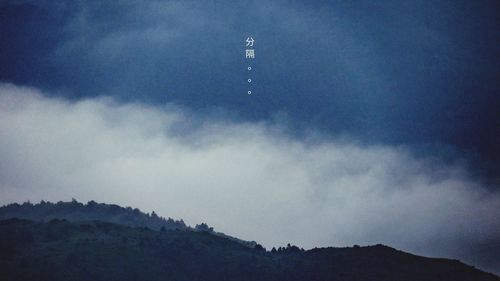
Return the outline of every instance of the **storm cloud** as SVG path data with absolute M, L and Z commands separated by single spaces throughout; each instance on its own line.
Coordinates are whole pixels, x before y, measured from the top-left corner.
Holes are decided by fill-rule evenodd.
M 244 239 L 255 240 L 268 247 L 291 243 L 306 248 L 318 246 L 339 246 L 382 243 L 419 254 L 455 258 L 498 272 L 498 257 L 500 195 L 471 179 L 461 165 L 445 165 L 437 159 L 417 157 L 405 146 L 363 145 L 354 141 L 310 133 L 311 138 L 297 139 L 283 133 L 283 125 L 278 122 L 234 122 L 220 118 L 201 115 L 176 105 L 154 107 L 143 103 L 119 102 L 109 97 L 88 98 L 76 101 L 59 98 L 32 88 L 0 84 L 0 203 L 46 200 L 94 200 L 136 207 L 175 218 L 182 218 L 189 224 L 207 222 L 218 230 Z
M 0 81 L 37 87 L 49 94 L 72 99 L 109 95 L 120 101 L 159 104 L 174 102 L 198 111 L 209 111 L 216 107 L 229 112 L 242 121 L 265 121 L 280 113 L 288 118 L 292 133 L 300 135 L 302 129 L 316 128 L 327 134 L 347 134 L 364 143 L 375 145 L 405 145 L 415 153 L 423 155 L 437 155 L 443 158 L 466 158 L 470 163 L 468 170 L 499 184 L 500 160 L 498 124 L 500 107 L 498 73 L 500 68 L 498 36 L 500 7 L 497 1 L 363 1 L 299 1 L 293 0 L 265 1 L 261 0 L 213 1 L 45 1 L 4 1 L 0 7 Z M 256 40 L 256 58 L 252 63 L 252 97 L 247 96 L 247 63 L 243 55 L 245 37 L 252 35 Z

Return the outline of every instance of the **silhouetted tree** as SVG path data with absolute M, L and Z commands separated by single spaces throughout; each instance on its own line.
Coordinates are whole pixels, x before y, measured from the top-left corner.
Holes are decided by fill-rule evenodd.
M 202 224 L 198 224 L 195 226 L 195 230 L 199 231 L 212 232 L 213 232 L 213 227 L 209 227 L 206 223 L 200 223 Z

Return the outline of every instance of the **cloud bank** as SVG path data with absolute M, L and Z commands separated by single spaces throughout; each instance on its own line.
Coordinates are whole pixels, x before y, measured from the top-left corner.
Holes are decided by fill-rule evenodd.
M 457 154 L 475 162 L 467 169 L 500 185 L 500 158 L 498 124 L 490 121 L 500 119 L 498 112 L 500 105 L 498 74 L 500 67 L 498 38 L 500 5 L 495 0 L 477 1 L 405 1 L 383 0 L 329 1 L 263 0 L 203 1 L 184 0 L 152 1 L 4 1 L 0 5 L 0 49 L 0 80 L 22 85 L 31 85 L 43 90 L 49 95 L 60 89 L 66 90 L 61 95 L 72 100 L 105 94 L 122 101 L 156 103 L 175 102 L 199 111 L 216 107 L 235 112 L 245 121 L 266 120 L 278 112 L 286 112 L 297 131 L 314 127 L 326 133 L 344 132 L 366 143 L 392 145 L 403 144 L 412 148 L 413 153 L 453 158 Z M 252 63 L 252 96 L 248 97 L 247 62 L 244 57 L 244 39 L 252 35 L 256 40 L 256 58 Z
M 55 201 L 76 198 L 82 201 L 93 200 L 137 207 L 175 218 L 182 218 L 191 225 L 204 221 L 221 231 L 244 239 L 255 240 L 268 247 L 291 243 L 304 247 L 383 243 L 418 254 L 457 258 L 498 272 L 500 225 L 498 218 L 500 196 L 470 179 L 463 168 L 415 157 L 405 147 L 360 145 L 353 141 L 320 138 L 299 140 L 282 133 L 280 124 L 236 122 L 201 116 L 172 105 L 160 108 L 137 103 L 119 103 L 110 98 L 103 97 L 72 101 L 50 97 L 35 89 L 0 83 L 0 203 L 46 200 Z

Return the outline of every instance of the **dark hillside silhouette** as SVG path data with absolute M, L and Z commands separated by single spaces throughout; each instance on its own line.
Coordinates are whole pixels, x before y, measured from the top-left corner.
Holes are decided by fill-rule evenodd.
M 128 207 L 124 208 L 117 205 L 98 203 L 94 201 L 90 201 L 86 204 L 81 203 L 73 199 L 71 202 L 59 202 L 55 204 L 48 202 L 42 201 L 38 204 L 32 204 L 28 202 L 21 204 L 14 203 L 0 208 L 0 219 L 10 218 L 14 217 L 38 221 L 49 221 L 53 219 L 65 219 L 71 221 L 86 221 L 97 220 L 125 225 L 135 227 L 147 227 L 152 229 L 159 230 L 163 227 L 166 229 L 178 229 L 183 230 L 188 228 L 182 220 L 175 220 L 168 218 L 159 217 L 154 211 L 151 214 L 143 213 L 140 209 Z
M 177 230 L 200 231 L 208 232 L 214 235 L 230 239 L 249 247 L 254 247 L 257 243 L 254 241 L 246 241 L 216 231 L 205 223 L 201 223 L 192 228 L 186 225 L 183 220 L 176 220 L 159 216 L 153 211 L 151 214 L 143 212 L 137 208 L 123 207 L 117 205 L 111 204 L 98 203 L 94 201 L 90 201 L 86 204 L 81 203 L 74 199 L 70 202 L 63 202 L 53 203 L 42 201 L 38 204 L 34 204 L 27 202 L 20 204 L 15 203 L 0 207 L 0 219 L 16 218 L 47 222 L 54 219 L 64 219 L 70 221 L 92 221 L 96 220 L 104 222 L 114 223 L 134 227 L 144 227 L 156 230 Z
M 12 204 L 1 208 L 0 233 L 0 280 L 52 280 L 104 280 L 180 280 L 232 280 L 257 280 L 262 281 L 289 280 L 363 280 L 372 281 L 411 280 L 500 281 L 497 276 L 481 271 L 456 260 L 429 258 L 413 255 L 382 245 L 363 247 L 358 246 L 341 248 L 316 248 L 307 251 L 291 244 L 268 251 L 258 244 L 252 248 L 230 238 L 217 235 L 211 227 L 203 223 L 194 228 L 187 227 L 184 223 L 113 205 L 90 203 L 86 205 L 74 201 L 69 203 L 16 204 Z M 33 219 L 7 218 L 9 214 L 22 215 Z M 70 219 L 47 219 L 51 216 L 65 216 Z M 110 222 L 110 218 L 128 223 Z M 109 221 L 96 220 L 98 217 Z

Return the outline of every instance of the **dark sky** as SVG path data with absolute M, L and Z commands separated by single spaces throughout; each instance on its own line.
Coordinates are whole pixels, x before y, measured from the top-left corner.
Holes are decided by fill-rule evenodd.
M 223 109 L 235 114 L 233 118 L 256 120 L 273 118 L 277 113 L 286 114 L 294 130 L 313 127 L 330 134 L 347 134 L 369 143 L 408 144 L 418 151 L 449 157 L 458 153 L 482 167 L 477 172 L 493 177 L 500 173 L 499 73 L 500 69 L 498 38 L 500 12 L 498 1 L 278 1 L 233 1 L 223 4 L 219 1 L 117 2 L 82 1 L 78 3 L 61 1 L 20 1 L 18 5 L 2 4 L 0 22 L 0 80 L 58 91 L 61 96 L 77 98 L 106 94 L 125 100 L 138 100 L 156 104 L 172 101 L 202 111 Z M 252 73 L 254 96 L 246 96 L 246 63 L 242 54 L 247 34 L 256 38 L 257 54 Z
M 499 248 L 498 193 L 500 169 L 500 49 L 499 44 L 500 6 L 498 1 L 236 1 L 3 1 L 0 5 L 0 79 L 4 102 L 0 149 L 8 160 L 0 161 L 0 175 L 4 198 L 39 200 L 44 193 L 30 197 L 23 187 L 40 183 L 37 177 L 45 173 L 39 186 L 61 186 L 64 196 L 94 199 L 95 192 L 80 192 L 76 178 L 96 185 L 142 183 L 140 177 L 161 163 L 176 166 L 160 156 L 172 147 L 180 148 L 173 155 L 195 167 L 214 167 L 211 158 L 223 167 L 229 162 L 248 160 L 256 164 L 267 163 L 272 169 L 253 170 L 248 165 L 249 177 L 263 176 L 256 184 L 281 190 L 277 185 L 298 185 L 290 199 L 294 207 L 305 205 L 305 213 L 327 212 L 338 195 L 346 200 L 364 193 L 342 193 L 337 188 L 367 184 L 371 193 L 367 199 L 382 216 L 388 216 L 384 208 L 385 188 L 390 185 L 389 205 L 399 210 L 403 201 L 418 209 L 419 202 L 437 191 L 436 201 L 427 208 L 436 211 L 443 206 L 447 215 L 435 221 L 431 214 L 402 216 L 416 225 L 415 232 L 426 238 L 412 244 L 405 244 L 409 233 L 392 233 L 386 242 L 423 254 L 459 256 L 500 272 L 498 263 L 491 262 L 494 250 L 487 253 L 484 245 Z M 383 230 L 399 221 L 397 217 L 373 225 L 352 206 L 338 217 L 326 216 L 322 223 L 329 224 L 329 217 L 339 225 L 354 218 L 366 219 L 370 228 L 356 227 L 341 233 L 321 228 L 322 234 L 308 240 L 301 235 L 256 237 L 269 244 L 291 240 L 309 246 L 356 242 L 377 242 L 387 237 Z M 238 218 L 222 220 L 223 211 L 214 207 L 213 213 L 205 211 L 218 204 L 203 202 L 198 212 L 182 211 L 182 205 L 162 210 L 193 220 L 212 220 L 226 231 L 244 235 L 260 235 L 246 226 L 231 227 Z M 109 180 L 116 170 L 106 176 L 84 169 L 88 163 L 106 163 L 106 155 L 118 162 L 123 151 L 131 154 L 130 167 L 137 169 L 137 177 L 124 181 Z M 76 176 L 67 181 L 53 180 L 57 173 L 41 164 L 51 155 L 42 151 L 52 151 L 58 158 L 54 167 L 83 157 L 82 164 L 69 172 Z M 111 189 L 102 197 L 118 202 L 152 207 L 162 205 L 153 199 L 121 198 Z M 439 222 L 463 218 L 448 233 L 455 238 L 446 246 L 447 235 L 439 235 Z M 250 36 L 255 39 L 256 59 L 244 59 L 245 39 Z M 234 146 L 241 146 L 245 156 L 233 158 L 227 155 Z M 485 236 L 470 238 L 468 233 L 475 227 L 484 227 Z M 488 219 L 469 221 L 468 209 L 474 215 L 487 213 Z M 276 231 L 296 232 L 282 220 Z M 456 186 L 454 191 L 440 193 L 435 186 Z M 197 184 L 180 177 L 172 182 L 189 186 Z M 406 186 L 423 191 L 401 195 L 399 188 L 407 191 Z M 423 241 L 430 241 L 444 248 L 433 251 Z M 456 250 L 461 243 L 471 243 L 471 250 Z M 148 158 L 150 151 L 161 151 L 159 159 Z M 322 210 L 310 207 L 321 197 Z M 60 200 L 56 188 L 48 198 Z M 482 209 L 482 198 L 494 198 Z M 212 179 L 229 186 L 232 180 Z M 258 144 L 250 147 L 242 135 Z M 87 149 L 91 141 L 97 141 L 96 149 Z M 265 206 L 249 204 L 248 211 Z M 161 136 L 148 130 L 169 131 Z M 368 234 L 352 238 L 361 229 Z M 287 155 L 286 145 L 297 150 Z M 158 177 L 159 182 L 172 183 L 169 179 Z M 309 186 L 320 186 L 311 195 Z M 199 171 L 186 168 L 185 175 Z M 15 169 L 16 165 L 26 170 L 24 174 Z M 327 197 L 321 192 L 336 190 Z M 200 198 L 209 198 L 211 193 L 201 194 Z M 269 206 L 282 201 L 269 200 Z M 240 202 L 229 195 L 226 200 Z

